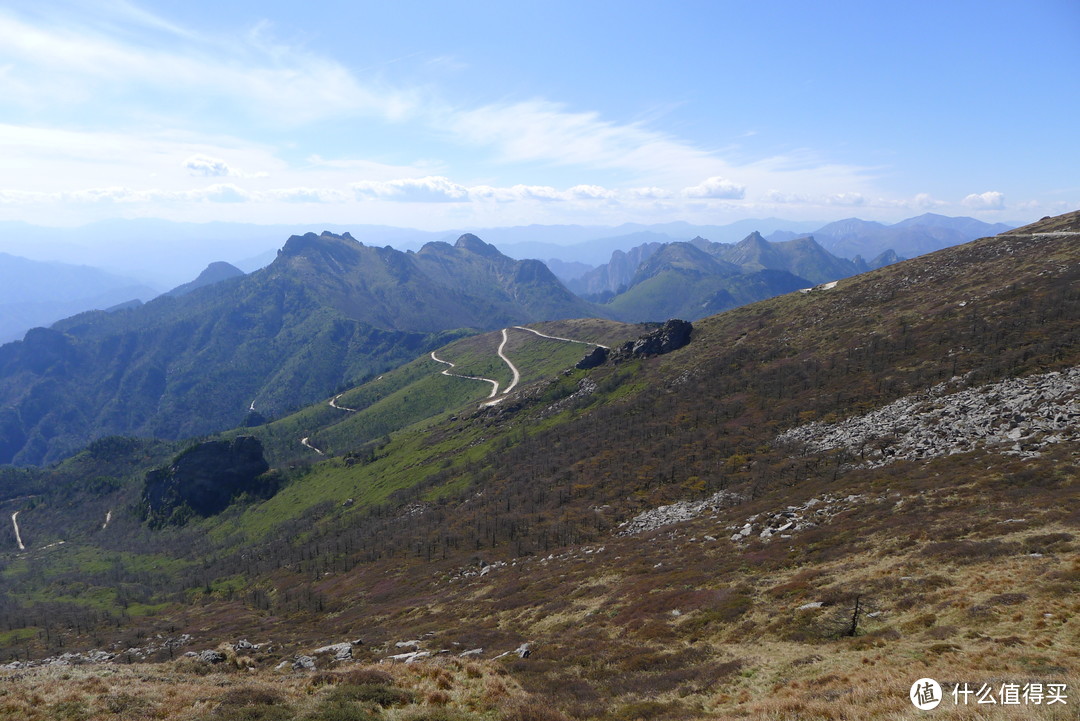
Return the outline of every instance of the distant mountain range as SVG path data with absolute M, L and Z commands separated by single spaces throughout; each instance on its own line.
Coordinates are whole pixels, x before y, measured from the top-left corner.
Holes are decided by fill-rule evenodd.
M 415 253 L 362 245 L 350 236 L 325 233 L 290 237 L 271 266 L 244 277 L 221 265 L 207 270 L 210 275 L 232 276 L 201 287 L 182 287 L 140 306 L 111 312 L 87 312 L 27 333 L 24 340 L 0 346 L 0 462 L 41 463 L 62 457 L 96 437 L 113 434 L 133 434 L 172 438 L 191 436 L 242 424 L 251 411 L 276 413 L 329 396 L 341 386 L 384 371 L 465 333 L 544 319 L 597 315 L 595 308 L 569 293 L 540 261 L 513 261 L 473 235 L 463 235 L 456 244 L 430 243 Z
M 623 320 L 661 320 L 671 317 L 695 319 L 748 303 L 852 275 L 895 262 L 900 259 L 891 250 L 881 254 L 868 263 L 858 256 L 853 261 L 830 254 L 809 236 L 780 242 L 771 242 L 754 232 L 736 244 L 715 243 L 700 237 L 687 242 L 647 242 L 626 252 L 615 251 L 610 262 L 567 282 L 567 286 L 582 296 L 602 303 L 612 317 Z
M 36 326 L 46 326 L 76 313 L 91 309 L 105 309 L 135 299 L 148 300 L 158 294 L 157 290 L 131 278 L 114 275 L 95 268 L 54 262 L 42 262 L 0 253 L 0 343 L 18 339 L 29 329 Z
M 609 245 L 641 240 L 636 247 L 613 250 L 610 261 L 570 282 L 571 288 L 593 300 L 577 297 L 539 260 L 514 260 L 473 234 L 463 234 L 453 243 L 433 240 L 414 252 L 363 244 L 347 232 L 292 235 L 269 265 L 248 275 L 229 263 L 212 263 L 198 278 L 144 304 L 134 303 L 128 291 L 105 306 L 113 310 L 85 312 L 27 333 L 24 340 L 0 346 L 0 462 L 41 463 L 63 457 L 93 439 L 108 434 L 134 434 L 179 439 L 245 423 L 252 412 L 272 416 L 328 396 L 343 386 L 382 372 L 460 335 L 534 321 L 591 317 L 637 322 L 679 317 L 693 320 L 744 304 L 851 275 L 899 260 L 894 250 L 882 250 L 871 260 L 841 258 L 811 236 L 770 241 L 755 230 L 735 244 L 697 238 L 663 243 L 664 234 L 621 225 L 631 233 L 610 237 Z M 931 248 L 986 226 L 974 220 L 927 216 L 893 226 L 849 220 L 818 229 L 834 248 L 866 232 L 873 241 L 859 246 L 876 250 L 885 240 L 905 241 L 907 247 Z M 62 275 L 38 285 L 65 285 Z M 663 229 L 680 231 L 700 226 L 677 224 Z
M 979 238 L 995 235 L 1010 230 L 1012 226 L 1000 223 L 990 224 L 967 217 L 954 218 L 929 213 L 890 225 L 852 218 L 830 223 L 814 231 L 811 235 L 825 248 L 839 256 L 853 258 L 857 255 L 872 257 L 891 250 L 904 257 L 914 257 Z M 768 235 L 769 240 L 778 241 L 793 239 L 801 234 L 783 231 Z
M 452 229 L 429 231 L 378 225 L 321 225 L 335 234 L 348 231 L 362 243 L 416 251 L 428 242 L 452 242 L 466 231 L 474 233 L 513 258 L 555 259 L 597 266 L 607 262 L 613 250 L 627 250 L 650 240 L 665 242 L 686 241 L 699 236 L 715 242 L 734 243 L 757 230 L 768 240 L 783 240 L 813 234 L 823 246 L 838 255 L 851 258 L 857 253 L 868 259 L 891 246 L 899 255 L 910 257 L 978 237 L 996 234 L 1008 226 L 992 225 L 969 218 L 953 218 L 929 214 L 890 225 L 862 221 L 868 234 L 866 243 L 844 236 L 850 247 L 834 246 L 822 229 L 835 225 L 821 221 L 768 218 L 743 220 L 725 225 L 703 225 L 680 222 L 653 224 L 628 223 L 617 226 L 553 225 Z M 181 223 L 156 219 L 108 220 L 74 228 L 41 227 L 18 222 L 0 222 L 0 251 L 35 260 L 88 264 L 117 274 L 136 277 L 159 287 L 171 287 L 189 280 L 211 261 L 227 261 L 249 273 L 271 262 L 282 238 L 307 231 L 310 225 L 261 225 L 237 223 Z M 895 236 L 883 244 L 873 238 L 887 228 Z M 655 237 L 643 239 L 642 232 Z

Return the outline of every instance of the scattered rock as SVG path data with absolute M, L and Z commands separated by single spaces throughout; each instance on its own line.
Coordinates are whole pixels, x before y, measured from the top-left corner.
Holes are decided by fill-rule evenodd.
M 734 525 L 726 528 L 730 531 L 737 531 L 730 536 L 733 542 L 740 543 L 745 542 L 751 535 L 756 533 L 759 539 L 768 542 L 774 537 L 785 539 L 791 538 L 793 534 L 819 525 L 839 513 L 866 499 L 860 495 L 851 495 L 842 498 L 825 494 L 819 498 L 812 498 L 798 506 L 788 506 L 786 510 L 763 514 L 756 514 L 748 519 L 743 526 Z
M 379 662 L 387 662 L 385 661 L 404 663 L 408 664 L 413 663 L 421 659 L 429 657 L 433 654 L 429 651 L 414 651 L 412 652 L 392 655 Z
M 312 670 L 316 668 L 316 660 L 313 656 L 301 655 L 295 658 L 291 665 L 292 669 L 297 670 Z
M 842 448 L 850 453 L 854 467 L 876 468 L 898 460 L 922 459 L 970 451 L 980 447 L 994 448 L 1005 454 L 1034 458 L 1048 444 L 1080 439 L 1080 366 L 1064 371 L 1010 379 L 997 383 L 949 393 L 960 378 L 935 386 L 925 393 L 908 396 L 869 413 L 832 424 L 816 422 L 788 430 L 777 437 L 777 443 L 801 445 L 809 454 Z
M 204 663 L 214 664 L 221 663 L 227 660 L 226 654 L 220 651 L 212 649 L 208 649 L 197 653 L 197 658 Z
M 617 536 L 628 536 L 655 530 L 664 526 L 695 518 L 707 512 L 715 512 L 719 509 L 736 505 L 743 500 L 739 495 L 725 491 L 721 491 L 701 501 L 683 501 L 649 510 L 619 525 Z
M 310 653 L 317 657 L 321 655 L 333 655 L 335 661 L 343 661 L 352 659 L 352 648 L 353 644 L 349 642 L 342 642 L 325 646 L 314 650 Z

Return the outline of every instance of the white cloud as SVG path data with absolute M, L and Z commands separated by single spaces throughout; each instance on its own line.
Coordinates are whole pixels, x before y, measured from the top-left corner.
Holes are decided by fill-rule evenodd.
M 999 210 L 1004 209 L 1004 194 L 998 191 L 988 191 L 980 194 L 969 194 L 961 201 L 963 205 L 974 210 Z
M 849 206 L 853 207 L 866 205 L 866 198 L 860 193 L 852 192 L 831 195 L 825 198 L 825 203 L 829 205 L 845 206 Z
M 789 204 L 805 204 L 810 201 L 807 197 L 799 194 L 785 193 L 775 189 L 770 189 L 761 196 L 761 200 L 766 203 Z
M 918 209 L 927 210 L 941 207 L 948 204 L 944 201 L 934 199 L 930 194 L 924 193 L 920 193 L 915 195 L 909 206 Z
M 664 199 L 672 197 L 672 193 L 662 188 L 654 187 L 643 187 L 639 188 L 632 188 L 627 192 L 632 198 L 639 199 Z
M 4 189 L 0 189 L 0 204 L 9 205 L 24 205 L 34 203 L 45 202 L 53 198 L 49 193 L 22 191 L 18 190 Z
M 688 198 L 703 199 L 741 199 L 745 197 L 746 190 L 745 186 L 720 176 L 715 176 L 707 179 L 698 185 L 682 189 L 682 194 Z
M 355 196 L 336 189 L 298 187 L 285 189 L 272 189 L 261 194 L 264 198 L 293 203 L 335 203 L 346 202 Z
M 224 160 L 201 154 L 197 154 L 188 158 L 184 161 L 183 166 L 188 169 L 190 175 L 205 177 L 223 177 L 258 178 L 267 177 L 268 173 L 249 173 L 229 166 Z
M 617 194 L 616 192 L 597 185 L 577 185 L 568 189 L 567 196 L 572 199 L 583 200 L 607 200 L 614 199 Z
M 385 181 L 361 181 L 350 185 L 358 199 L 379 199 L 403 202 L 462 202 L 468 200 L 468 189 L 444 177 L 436 176 L 430 176 L 422 178 L 410 178 Z
M 518 184 L 502 190 L 509 194 L 511 198 L 519 200 L 558 201 L 566 200 L 566 195 L 554 188 L 549 186 L 535 186 Z
M 223 160 L 202 155 L 195 155 L 188 158 L 184 161 L 183 166 L 188 169 L 192 175 L 207 177 L 220 177 L 238 174 Z
M 257 197 L 234 184 L 218 184 L 199 189 L 183 192 L 175 195 L 183 199 L 224 203 L 245 202 L 255 199 Z
M 215 184 L 206 187 L 183 190 L 168 190 L 156 189 L 136 190 L 121 186 L 91 188 L 53 194 L 46 199 L 77 203 L 142 203 L 187 201 L 194 202 L 237 203 L 257 199 L 257 196 L 233 184 Z
M 29 20 L 0 7 L 0 97 L 13 108 L 52 111 L 34 114 L 58 128 L 77 118 L 81 128 L 136 124 L 132 133 L 69 133 L 65 149 L 51 142 L 62 132 L 39 128 L 43 141 L 29 148 L 0 134 L 0 155 L 12 169 L 0 169 L 0 188 L 53 192 L 90 187 L 105 188 L 102 199 L 158 198 L 164 203 L 181 196 L 154 195 L 154 191 L 112 191 L 152 183 L 173 193 L 206 193 L 205 189 L 188 189 L 192 177 L 237 180 L 218 191 L 217 198 L 287 203 L 347 202 L 353 199 L 447 204 L 439 212 L 466 212 L 466 201 L 486 201 L 484 212 L 494 213 L 497 204 L 528 200 L 540 218 L 539 203 L 570 212 L 695 208 L 705 212 L 720 205 L 709 200 L 744 201 L 747 188 L 775 187 L 771 202 L 789 202 L 835 188 L 877 195 L 865 185 L 865 169 L 829 163 L 804 150 L 736 166 L 718 152 L 657 130 L 643 122 L 622 122 L 546 100 L 457 107 L 438 101 L 431 89 L 388 86 L 331 58 L 328 49 L 298 47 L 273 36 L 271 25 L 261 24 L 242 37 L 213 37 L 176 26 L 122 0 L 110 0 L 91 17 L 81 1 L 72 11 Z M 413 156 L 393 167 L 362 158 L 328 160 L 312 155 L 314 145 L 270 148 L 207 134 L 235 124 L 241 112 L 239 135 L 258 132 L 257 125 L 300 125 L 325 119 L 376 117 L 388 123 L 411 122 L 419 134 L 429 133 L 444 144 L 425 159 Z M 475 149 L 486 149 L 498 164 L 567 167 L 584 173 L 571 179 L 516 166 L 498 174 L 487 167 L 449 167 L 446 158 L 455 157 L 467 145 L 471 163 L 491 162 Z M 462 186 L 444 177 L 454 172 L 487 178 L 490 185 Z M 139 132 L 137 123 L 150 120 L 149 128 L 192 128 L 164 139 L 160 130 Z M 252 169 L 272 171 L 277 189 L 252 181 L 270 176 Z M 595 183 L 605 181 L 642 187 L 614 190 Z M 283 158 L 307 156 L 310 165 L 297 167 Z M 23 166 L 12 165 L 8 147 L 16 148 Z
M 439 175 L 420 178 L 409 178 L 384 181 L 363 181 L 354 183 L 350 186 L 358 199 L 367 200 L 376 199 L 403 202 L 447 202 L 492 201 L 504 203 L 518 201 L 560 202 L 575 201 L 615 201 L 619 195 L 617 191 L 597 185 L 577 185 L 563 191 L 550 186 L 529 185 L 519 184 L 507 187 L 484 185 L 466 187 Z

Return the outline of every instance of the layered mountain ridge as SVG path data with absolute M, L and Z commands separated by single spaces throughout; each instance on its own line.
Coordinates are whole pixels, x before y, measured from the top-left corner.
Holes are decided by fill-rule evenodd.
M 0 462 L 39 463 L 61 458 L 94 438 L 111 434 L 147 434 L 167 438 L 190 436 L 241 424 L 250 410 L 273 415 L 331 394 L 344 383 L 385 371 L 462 333 L 543 319 L 594 315 L 590 305 L 572 296 L 539 261 L 513 261 L 474 236 L 463 236 L 455 246 L 434 242 L 415 253 L 365 246 L 347 235 L 311 234 L 290 237 L 271 266 L 246 276 L 238 275 L 156 299 L 137 308 L 79 314 L 0 348 Z

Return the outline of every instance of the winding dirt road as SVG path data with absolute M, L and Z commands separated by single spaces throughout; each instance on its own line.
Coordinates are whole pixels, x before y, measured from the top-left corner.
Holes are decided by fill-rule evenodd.
M 357 409 L 341 406 L 337 404 L 337 400 L 345 393 L 340 393 L 332 398 L 329 402 L 330 406 L 336 409 L 349 412 L 356 412 L 360 409 Z
M 493 387 L 491 392 L 487 398 L 494 398 L 498 393 L 500 384 L 497 380 L 476 376 L 467 375 L 452 373 L 448 370 L 444 370 L 440 373 L 449 377 L 455 377 L 476 380 L 491 383 Z M 430 354 L 431 358 L 436 362 L 450 366 L 450 368 L 454 368 L 455 364 L 441 359 L 436 356 L 434 350 Z
M 312 450 L 320 455 L 325 455 L 323 451 L 320 450 L 314 446 L 309 442 L 309 437 L 303 437 L 300 441 L 302 445 Z
M 501 359 L 505 362 L 512 372 L 512 382 L 507 386 L 502 395 L 506 395 L 512 391 L 520 381 L 520 373 L 518 369 L 508 357 L 504 354 L 504 349 L 508 341 L 508 329 L 504 328 L 502 331 L 502 341 L 497 349 L 497 353 Z
M 544 338 L 566 342 L 575 343 L 607 349 L 610 347 L 601 344 L 585 341 L 553 336 L 542 333 L 534 329 L 523 326 L 513 326 L 517 329 L 527 331 Z
M 20 535 L 20 530 L 17 521 L 17 517 L 20 511 L 15 511 L 12 515 L 11 519 L 14 527 L 14 531 L 18 547 L 21 550 L 26 550 Z
M 521 374 L 519 369 L 504 352 L 509 339 L 509 328 L 503 328 L 501 332 L 502 339 L 497 349 L 498 356 L 507 366 L 511 372 L 511 381 L 500 394 L 500 384 L 497 380 L 484 377 L 454 373 L 449 370 L 456 367 L 454 363 L 438 358 L 434 351 L 429 352 L 431 359 L 436 362 L 450 367 L 441 371 L 442 375 L 490 383 L 492 388 L 487 401 L 481 404 L 481 407 L 489 407 L 499 404 L 520 382 Z M 513 326 L 514 329 L 530 332 L 540 337 L 563 342 L 574 343 L 607 349 L 609 347 L 596 343 L 549 335 L 525 326 Z M 338 405 L 337 401 L 344 393 L 337 395 L 330 399 L 329 405 L 336 409 L 349 412 L 355 412 L 359 410 Z M 305 437 L 300 440 L 301 444 L 320 455 L 326 455 L 308 441 L 310 437 Z M 255 405 L 252 401 L 252 410 Z

